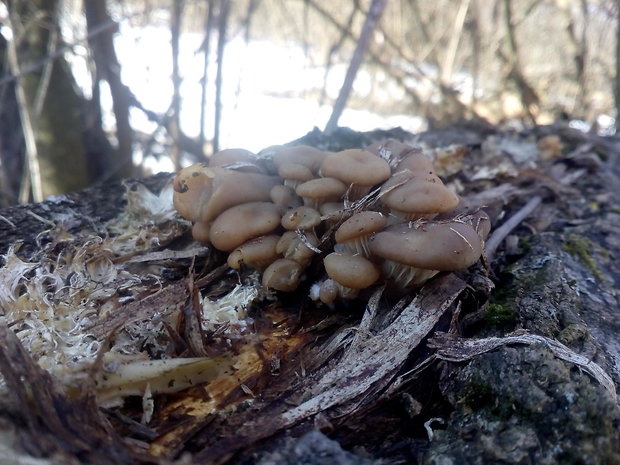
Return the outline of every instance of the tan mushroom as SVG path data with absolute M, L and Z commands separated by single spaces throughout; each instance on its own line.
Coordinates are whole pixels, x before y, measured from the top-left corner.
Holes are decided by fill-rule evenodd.
M 385 274 L 403 288 L 418 286 L 440 271 L 451 271 L 463 269 L 472 265 L 480 258 L 482 251 L 482 240 L 474 228 L 466 222 L 454 221 L 444 222 L 422 222 L 397 226 L 375 234 L 369 242 L 369 248 L 373 256 L 381 258 L 385 260 L 383 268 Z
M 294 230 L 298 229 L 303 230 L 312 230 L 321 223 L 321 217 L 318 211 L 313 208 L 306 206 L 300 206 L 285 213 L 282 218 L 281 223 L 284 228 L 288 230 Z
M 285 257 L 293 260 L 305 266 L 311 261 L 316 252 L 316 249 L 319 244 L 319 240 L 315 234 L 310 232 L 306 232 L 286 231 L 279 240 L 276 246 L 276 252 Z M 308 244 L 313 247 L 308 247 Z
M 269 234 L 279 227 L 280 223 L 280 216 L 278 207 L 272 203 L 266 202 L 250 202 L 235 206 L 226 210 L 214 220 L 211 226 L 209 234 L 209 238 L 212 245 L 219 250 L 230 252 L 252 238 Z
M 359 255 L 355 255 L 334 252 L 327 255 L 324 260 L 324 264 L 327 275 L 338 284 L 340 285 L 339 292 L 340 297 L 347 298 L 354 298 L 360 290 L 368 287 L 375 283 L 380 277 L 380 270 L 373 262 Z
M 209 242 L 209 235 L 210 231 L 211 223 L 203 222 L 199 222 L 194 223 L 192 227 L 192 235 L 194 239 L 199 242 L 205 243 Z
M 407 169 L 415 173 L 420 173 L 433 174 L 435 173 L 432 161 L 424 152 L 421 148 L 412 146 L 393 139 L 382 141 L 368 146 L 367 150 L 386 160 L 394 173 Z
M 267 267 L 262 276 L 262 282 L 264 286 L 280 291 L 287 292 L 292 292 L 297 288 L 301 279 L 303 270 L 300 264 L 293 260 L 285 258 L 282 258 L 277 260 Z
M 339 286 L 334 280 L 330 279 L 326 279 L 321 283 L 319 288 L 318 299 L 325 304 L 329 305 L 333 303 L 339 296 Z
M 327 153 L 313 147 L 304 145 L 292 146 L 287 146 L 277 145 L 266 148 L 259 153 L 260 158 L 270 158 L 276 168 L 285 163 L 295 163 L 303 165 L 309 168 L 313 173 L 317 173 L 321 164 Z
M 279 256 L 276 250 L 276 245 L 281 238 L 277 235 L 268 235 L 266 236 L 261 236 L 246 242 L 231 252 L 227 260 L 228 266 L 234 269 L 240 269 L 242 264 L 254 269 L 261 271 L 275 261 Z
M 259 161 L 257 157 L 254 153 L 244 149 L 238 148 L 228 148 L 215 153 L 209 158 L 209 167 L 223 167 L 239 171 L 259 173 L 264 172 L 263 168 L 259 166 Z
M 296 193 L 304 200 L 304 204 L 312 207 L 316 209 L 319 208 L 322 203 L 334 201 L 340 199 L 347 190 L 347 186 L 341 181 L 337 179 L 329 177 L 323 177 L 310 180 L 299 185 L 296 189 Z
M 348 197 L 351 200 L 359 199 L 369 192 L 372 187 L 387 180 L 391 174 L 391 170 L 388 162 L 372 153 L 365 150 L 357 149 L 350 149 L 328 155 L 322 163 L 320 170 L 322 176 L 335 178 L 340 180 L 349 186 Z
M 283 185 L 279 184 L 274 186 L 273 186 L 270 192 L 270 198 L 272 202 L 278 206 L 283 215 L 287 210 L 295 208 L 302 205 L 302 200 L 295 192 L 293 188 Z
M 174 205 L 181 216 L 192 221 L 210 222 L 216 218 L 222 211 L 236 205 L 254 201 L 265 201 L 270 200 L 270 192 L 273 186 L 280 182 L 279 178 L 258 173 L 248 173 L 234 171 L 219 167 L 208 167 L 203 164 L 196 164 L 180 171 L 173 183 L 174 190 L 173 199 Z
M 458 196 L 445 186 L 439 177 L 433 174 L 421 175 L 408 170 L 403 170 L 395 174 L 383 184 L 380 193 L 381 202 L 390 209 L 390 213 L 406 220 L 414 220 L 422 218 L 431 218 L 438 213 L 449 211 L 455 208 L 459 202 Z
M 373 234 L 382 230 L 387 226 L 387 218 L 379 212 L 371 211 L 361 211 L 353 215 L 348 219 L 342 223 L 336 232 L 335 237 L 336 242 L 343 245 L 348 251 L 354 254 L 360 254 L 366 257 L 370 257 L 370 252 L 368 249 L 368 240 Z
M 278 175 L 284 179 L 284 185 L 295 189 L 300 184 L 315 178 L 314 173 L 305 165 L 297 163 L 288 162 L 286 163 L 282 163 L 278 168 Z
M 208 175 L 208 167 L 204 164 L 194 164 L 179 171 L 173 181 L 173 204 L 178 213 L 184 218 L 191 221 L 196 221 L 200 220 L 200 215 L 201 207 L 209 201 L 212 191 L 212 180 Z
M 320 205 L 320 212 L 322 216 L 322 219 L 331 223 L 337 223 L 345 218 L 346 212 L 343 202 L 326 202 Z

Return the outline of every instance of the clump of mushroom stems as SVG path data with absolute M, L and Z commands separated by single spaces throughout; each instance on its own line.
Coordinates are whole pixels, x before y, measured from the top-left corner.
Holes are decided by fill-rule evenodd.
M 489 218 L 481 209 L 469 210 L 435 173 L 431 162 L 421 150 L 390 139 L 367 148 L 328 153 L 306 146 L 272 146 L 256 155 L 243 149 L 228 149 L 213 155 L 210 165 L 196 164 L 181 170 L 174 179 L 174 205 L 181 216 L 193 222 L 192 234 L 196 240 L 210 244 L 217 249 L 229 253 L 228 264 L 232 268 L 248 267 L 262 272 L 263 285 L 282 292 L 293 292 L 306 277 L 304 273 L 315 260 L 321 260 L 327 276 L 313 287 L 312 297 L 329 305 L 339 298 L 355 298 L 360 291 L 382 281 L 404 290 L 418 287 L 439 272 L 464 269 L 477 262 L 482 253 L 489 230 Z

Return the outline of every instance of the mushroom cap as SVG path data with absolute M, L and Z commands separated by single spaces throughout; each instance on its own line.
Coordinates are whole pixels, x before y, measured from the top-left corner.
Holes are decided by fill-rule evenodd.
M 294 231 L 286 231 L 279 240 L 276 246 L 276 252 L 282 255 L 299 263 L 304 266 L 312 259 L 316 252 L 307 246 L 297 233 Z M 316 248 L 319 244 L 319 241 L 315 234 L 305 234 L 305 238 L 309 244 Z
M 296 182 L 303 182 L 311 180 L 315 177 L 312 171 L 306 166 L 299 163 L 287 162 L 281 164 L 278 168 L 278 175 L 284 179 Z
M 260 270 L 264 269 L 278 258 L 278 254 L 276 251 L 276 245 L 281 237 L 277 235 L 268 235 L 255 238 L 241 245 L 231 252 L 228 258 L 227 262 L 230 267 L 234 269 L 239 269 L 243 263 L 252 268 Z
M 201 206 L 208 203 L 212 193 L 212 180 L 208 175 L 208 169 L 205 164 L 199 163 L 182 169 L 178 172 L 173 181 L 173 204 L 178 213 L 184 218 L 191 221 L 197 221 L 200 217 Z
M 292 292 L 297 288 L 301 279 L 302 271 L 302 266 L 292 259 L 282 258 L 275 261 L 266 268 L 262 276 L 262 282 L 264 286 L 280 291 L 287 292 Z
M 211 243 L 216 249 L 224 251 L 231 251 L 238 247 L 250 239 L 273 232 L 280 225 L 280 215 L 278 207 L 272 203 L 266 202 L 250 202 L 235 206 L 226 210 L 213 221 L 209 234 Z
M 330 177 L 323 177 L 310 180 L 301 184 L 296 188 L 296 192 L 300 197 L 314 200 L 319 202 L 335 200 L 341 197 L 347 190 L 347 186 L 338 179 Z
M 319 293 L 319 299 L 325 304 L 330 304 L 334 302 L 338 298 L 339 292 L 338 285 L 334 280 L 330 279 L 326 279 L 320 284 Z
M 324 259 L 324 263 L 325 269 L 329 277 L 343 286 L 354 289 L 363 289 L 368 287 L 375 283 L 380 277 L 380 270 L 374 263 L 360 255 L 354 255 L 334 252 L 327 255 Z
M 209 221 L 215 218 L 223 211 L 233 206 L 249 202 L 262 201 L 270 201 L 270 192 L 274 185 L 279 184 L 279 178 L 258 173 L 253 173 L 239 172 L 217 167 L 209 168 L 213 180 L 212 182 L 213 188 L 212 193 L 208 203 L 201 208 L 201 219 L 204 221 Z
M 285 213 L 282 217 L 281 223 L 284 228 L 288 230 L 293 230 L 297 229 L 306 230 L 311 229 L 319 225 L 321 221 L 321 215 L 316 209 L 306 206 L 300 206 Z
M 211 224 L 199 221 L 195 223 L 192 227 L 192 235 L 194 240 L 205 243 L 209 242 L 209 236 Z
M 387 219 L 382 213 L 373 211 L 361 211 L 353 215 L 341 224 L 335 234 L 336 242 L 341 243 L 356 239 L 363 236 L 366 236 L 384 229 L 387 224 Z
M 420 175 L 408 170 L 403 170 L 395 174 L 383 184 L 380 194 L 381 201 L 390 209 L 406 214 L 427 214 L 444 212 L 451 210 L 457 206 L 459 202 L 458 196 L 445 186 L 439 177 L 433 174 Z
M 295 208 L 302 205 L 302 200 L 295 192 L 291 187 L 280 184 L 276 184 L 278 185 L 273 186 L 270 192 L 270 197 L 271 201 L 279 207 L 281 212 L 283 213 L 290 209 Z
M 209 157 L 209 167 L 223 167 L 237 171 L 259 173 L 264 173 L 265 169 L 260 165 L 260 161 L 256 154 L 245 149 L 237 148 L 232 148 L 219 151 Z
M 486 239 L 491 230 L 491 221 L 489 215 L 480 207 L 469 203 L 467 199 L 461 198 L 457 207 L 453 210 L 440 214 L 433 218 L 436 221 L 459 219 L 459 221 L 466 221 L 476 230 L 482 239 Z
M 284 163 L 294 163 L 303 165 L 309 168 L 313 173 L 317 173 L 322 162 L 328 153 L 313 147 L 305 145 L 292 146 L 274 145 L 263 150 L 259 153 L 259 157 L 266 158 L 272 158 L 273 164 L 277 167 Z
M 475 229 L 468 223 L 457 221 L 450 222 L 427 222 L 411 225 L 400 225 L 375 234 L 370 240 L 369 245 L 370 251 L 374 256 L 395 262 L 419 268 L 443 271 L 452 271 L 467 268 L 476 262 L 482 254 L 482 241 Z
M 320 170 L 323 176 L 336 178 L 347 184 L 353 184 L 361 186 L 371 186 L 383 182 L 389 178 L 391 174 L 391 170 L 387 161 L 368 151 L 359 149 L 350 149 L 328 155 L 322 162 Z
M 343 219 L 346 212 L 344 206 L 342 202 L 325 202 L 320 205 L 320 212 L 324 220 L 335 223 Z

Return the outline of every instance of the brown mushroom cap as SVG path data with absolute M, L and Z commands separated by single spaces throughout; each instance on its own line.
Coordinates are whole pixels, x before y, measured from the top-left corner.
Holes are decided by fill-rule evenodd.
M 192 235 L 194 240 L 205 243 L 209 242 L 209 236 L 211 223 L 199 222 L 194 223 L 192 230 Z
M 413 218 L 425 215 L 439 213 L 451 210 L 457 206 L 459 202 L 458 196 L 445 186 L 439 177 L 433 174 L 421 175 L 408 170 L 404 170 L 395 174 L 383 184 L 380 194 L 382 202 L 394 213 Z
M 320 212 L 323 219 L 332 222 L 336 223 L 343 219 L 346 212 L 344 206 L 342 202 L 325 202 L 320 205 Z
M 284 228 L 288 230 L 296 230 L 294 229 L 309 230 L 319 225 L 321 221 L 321 215 L 316 209 L 306 206 L 300 206 L 285 213 L 282 218 L 281 223 Z
M 278 167 L 284 163 L 295 163 L 303 165 L 309 168 L 313 173 L 317 173 L 322 162 L 328 153 L 322 151 L 314 147 L 304 145 L 292 146 L 287 146 L 277 145 L 266 148 L 259 153 L 259 157 L 267 158 L 271 158 L 275 166 Z
M 335 234 L 336 242 L 343 245 L 346 249 L 353 253 L 361 254 L 367 257 L 370 256 L 368 245 L 368 241 L 372 234 L 382 230 L 386 227 L 388 220 L 383 214 L 373 211 L 362 211 L 354 214 L 340 225 Z
M 258 165 L 258 158 L 254 153 L 245 149 L 237 148 L 232 148 L 228 149 L 225 149 L 215 153 L 209 157 L 209 167 L 227 167 L 230 165 L 234 166 L 238 165 L 238 169 L 241 171 L 252 172 L 260 172 L 262 171 Z
M 287 292 L 292 292 L 298 287 L 302 274 L 302 266 L 292 259 L 282 258 L 277 260 L 267 267 L 262 276 L 262 282 L 264 286 L 280 291 Z
M 277 259 L 279 255 L 276 251 L 276 245 L 281 237 L 277 235 L 267 235 L 258 237 L 243 244 L 230 253 L 227 262 L 230 267 L 234 269 L 239 269 L 243 263 L 252 268 L 259 270 L 263 270 L 269 265 Z
M 271 201 L 279 207 L 281 212 L 283 213 L 290 209 L 298 207 L 302 205 L 302 200 L 295 192 L 291 187 L 279 184 L 273 186 L 270 192 L 270 197 Z
M 307 246 L 296 231 L 287 231 L 281 237 L 276 246 L 276 252 L 282 255 L 299 263 L 304 266 L 308 264 L 316 252 Z M 305 240 L 311 245 L 316 248 L 320 242 L 314 233 L 305 234 Z
M 320 284 L 319 293 L 318 298 L 319 296 L 320 301 L 326 304 L 331 304 L 337 299 L 339 295 L 339 291 L 337 283 L 331 279 L 326 279 Z
M 457 219 L 469 223 L 478 233 L 482 239 L 486 239 L 491 229 L 491 221 L 489 215 L 480 207 L 471 205 L 466 199 L 460 198 L 459 203 L 455 209 L 438 215 L 433 219 L 436 221 L 440 221 Z
M 313 172 L 306 166 L 302 164 L 296 163 L 288 162 L 286 163 L 282 163 L 278 168 L 278 175 L 286 181 L 290 181 L 295 184 L 308 181 L 315 178 Z
M 189 220 L 209 222 L 226 209 L 239 204 L 254 201 L 265 201 L 270 199 L 270 191 L 273 186 L 279 183 L 279 178 L 258 173 L 238 172 L 219 167 L 208 167 L 203 164 L 195 164 L 180 171 L 173 183 L 174 190 L 173 203 L 180 215 Z
M 357 149 L 351 149 L 328 155 L 322 163 L 320 170 L 323 176 L 336 178 L 349 185 L 366 186 L 372 186 L 385 181 L 391 176 L 391 170 L 388 162 L 372 153 L 365 150 Z
M 342 243 L 359 238 L 361 236 L 366 236 L 384 229 L 387 224 L 387 219 L 382 213 L 373 211 L 362 211 L 354 214 L 340 225 L 335 235 L 336 242 Z
M 403 225 L 377 233 L 371 239 L 369 243 L 370 250 L 373 255 L 391 261 L 411 266 L 430 270 L 449 271 L 467 268 L 476 262 L 482 254 L 482 242 L 478 234 L 472 226 L 463 222 L 455 221 L 451 222 L 430 222 L 409 226 Z
M 280 225 L 280 216 L 278 207 L 272 203 L 266 202 L 249 202 L 227 209 L 213 221 L 210 231 L 210 240 L 212 245 L 219 250 L 226 251 L 231 251 L 238 247 L 250 239 L 273 232 Z
M 319 205 L 323 202 L 337 200 L 347 191 L 347 187 L 344 183 L 337 179 L 329 177 L 323 177 L 310 180 L 299 185 L 296 189 L 296 193 L 311 205 Z
M 363 289 L 368 287 L 375 283 L 380 277 L 380 271 L 374 263 L 367 259 L 359 255 L 354 255 L 334 252 L 326 256 L 324 260 L 325 269 L 329 277 L 343 286 L 354 289 Z
M 173 183 L 173 204 L 178 213 L 184 218 L 191 221 L 196 221 L 200 219 L 201 206 L 208 203 L 212 193 L 212 180 L 208 175 L 208 169 L 206 165 L 202 164 L 194 164 L 179 171 L 175 177 Z

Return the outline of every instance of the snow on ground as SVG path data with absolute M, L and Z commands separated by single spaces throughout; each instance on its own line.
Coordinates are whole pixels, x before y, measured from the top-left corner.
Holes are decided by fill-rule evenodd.
M 256 152 L 270 145 L 284 143 L 303 135 L 315 127 L 323 128 L 331 113 L 331 105 L 319 105 L 315 97 L 304 98 L 304 93 L 314 89 L 313 95 L 317 95 L 323 87 L 325 69 L 321 67 L 310 67 L 301 47 L 282 47 L 266 41 L 251 41 L 247 43 L 238 37 L 226 44 L 224 60 L 222 99 L 223 108 L 220 137 L 221 147 L 242 147 Z M 139 101 L 147 108 L 162 114 L 168 109 L 172 95 L 170 37 L 169 28 L 161 26 L 148 26 L 141 28 L 123 26 L 116 38 L 116 47 L 121 65 L 123 82 L 128 85 Z M 183 131 L 191 137 L 197 137 L 200 129 L 201 81 L 204 64 L 203 54 L 197 52 L 203 38 L 201 33 L 184 33 L 180 39 L 180 68 L 183 80 L 181 88 L 182 103 L 181 124 Z M 339 123 L 361 131 L 400 126 L 412 132 L 422 128 L 422 119 L 404 115 L 385 117 L 368 110 L 364 111 L 346 109 Z M 214 51 L 209 56 L 206 136 L 212 137 L 213 127 L 216 57 Z M 345 65 L 333 68 L 328 77 L 326 93 L 330 102 L 336 98 L 346 71 Z M 156 128 L 139 110 L 131 110 L 132 126 L 149 134 Z M 368 96 L 371 91 L 370 76 L 362 70 L 355 81 L 354 90 L 363 96 Z M 171 164 L 167 162 L 158 169 L 171 169 Z M 103 105 L 112 108 L 109 95 Z

